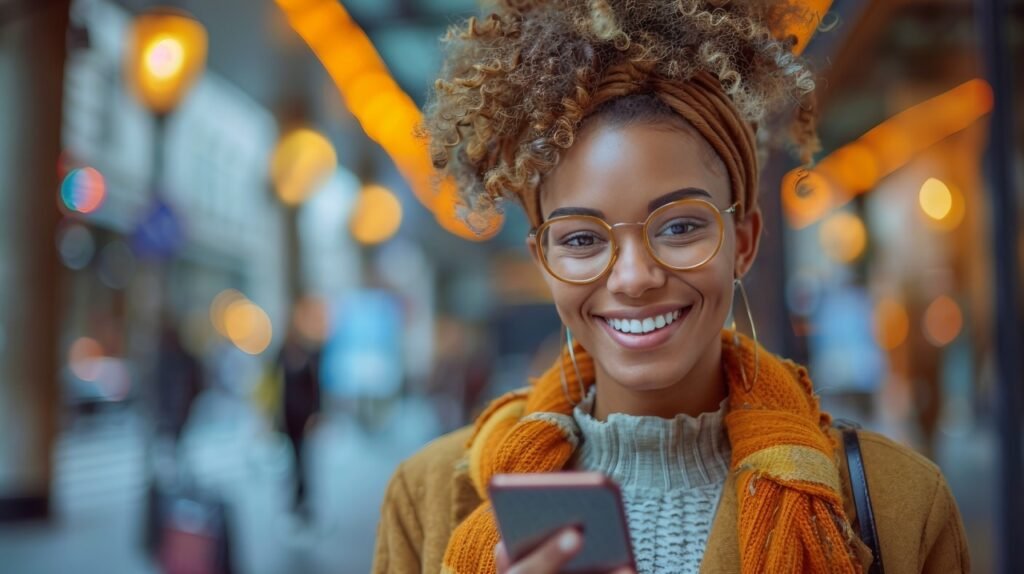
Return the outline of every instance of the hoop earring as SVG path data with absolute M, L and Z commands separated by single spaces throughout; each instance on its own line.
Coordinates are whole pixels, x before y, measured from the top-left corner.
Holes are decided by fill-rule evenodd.
M 754 375 L 752 380 L 748 379 L 745 369 L 741 360 L 740 365 L 740 371 L 743 382 L 743 387 L 746 392 L 751 392 L 758 377 L 759 373 L 759 346 L 755 323 L 753 319 L 748 297 L 741 279 L 735 278 L 733 284 L 734 288 L 733 307 L 731 313 L 733 336 L 733 343 L 737 348 L 741 347 L 735 317 L 735 294 L 737 290 L 741 295 L 750 327 L 754 344 Z
M 581 402 L 585 394 L 585 391 L 576 359 L 574 349 L 574 344 L 570 329 L 566 326 L 561 332 L 563 344 L 567 346 L 570 357 L 576 376 L 577 383 L 579 387 Z M 574 407 L 580 403 L 572 399 L 568 389 L 567 378 L 565 372 L 564 363 L 560 357 L 559 363 L 561 374 L 561 381 L 562 389 L 568 403 Z

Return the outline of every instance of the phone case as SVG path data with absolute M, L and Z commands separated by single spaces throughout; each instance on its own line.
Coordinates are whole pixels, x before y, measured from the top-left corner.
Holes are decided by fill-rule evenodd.
M 623 566 L 635 567 L 627 523 L 618 485 L 600 472 L 556 472 L 552 473 L 515 474 L 495 475 L 489 485 L 489 491 L 501 534 L 511 558 L 515 561 L 528 554 L 557 531 L 570 525 L 578 528 L 583 535 L 583 546 L 576 556 L 563 568 L 562 572 L 574 574 L 604 573 Z

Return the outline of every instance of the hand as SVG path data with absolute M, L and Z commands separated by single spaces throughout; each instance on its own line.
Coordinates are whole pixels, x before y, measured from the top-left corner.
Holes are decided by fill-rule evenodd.
M 495 547 L 495 553 L 498 574 L 557 574 L 565 564 L 569 562 L 579 551 L 582 546 L 582 535 L 576 530 L 571 528 L 563 530 L 552 536 L 536 549 L 513 565 L 502 540 Z M 615 570 L 614 574 L 633 574 L 633 570 L 627 567 Z

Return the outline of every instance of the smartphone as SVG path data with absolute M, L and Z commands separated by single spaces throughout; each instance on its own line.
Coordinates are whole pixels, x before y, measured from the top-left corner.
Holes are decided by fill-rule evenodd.
M 509 555 L 513 562 L 523 558 L 558 531 L 567 527 L 575 527 L 581 532 L 583 541 L 581 550 L 563 567 L 562 572 L 576 574 L 593 574 L 604 573 L 624 566 L 635 567 L 627 523 L 619 487 L 615 482 L 599 472 L 555 472 L 524 474 L 498 474 L 491 479 L 488 490 L 501 535 Z

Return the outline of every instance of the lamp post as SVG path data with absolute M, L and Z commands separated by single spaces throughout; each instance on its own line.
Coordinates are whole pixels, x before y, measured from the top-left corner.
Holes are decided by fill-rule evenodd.
M 181 227 L 173 211 L 163 198 L 165 154 L 165 129 L 168 117 L 186 96 L 204 69 L 207 51 L 207 32 L 201 24 L 184 11 L 161 7 L 139 14 L 132 23 L 124 57 L 124 75 L 127 87 L 144 107 L 153 114 L 154 123 L 149 185 L 151 201 L 132 233 L 133 246 L 140 258 L 150 260 L 144 270 L 146 281 L 144 286 L 149 304 L 145 306 L 139 351 L 149 369 L 143 380 L 156 381 L 167 294 L 169 289 L 164 267 L 166 260 L 173 256 L 181 241 Z M 153 385 L 147 385 L 140 397 L 144 406 L 156 414 L 156 390 Z

